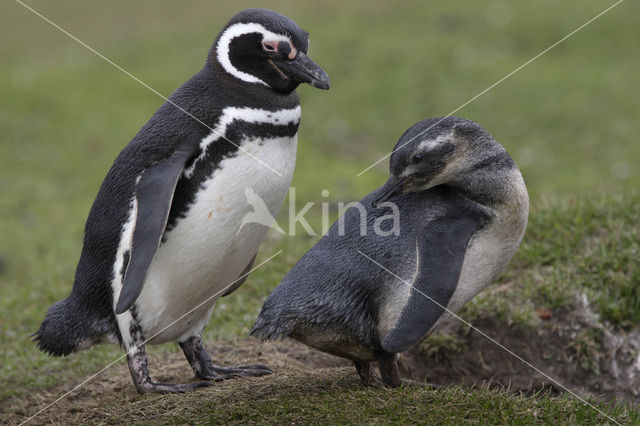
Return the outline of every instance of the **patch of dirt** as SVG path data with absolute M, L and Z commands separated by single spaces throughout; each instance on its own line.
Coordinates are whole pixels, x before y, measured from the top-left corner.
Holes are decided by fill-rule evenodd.
M 438 338 L 441 343 L 438 347 L 430 347 L 428 340 L 400 356 L 401 374 L 442 385 L 461 384 L 466 386 L 501 387 L 531 395 L 541 392 L 556 394 L 571 391 L 583 397 L 590 396 L 599 399 L 639 402 L 640 389 L 640 328 L 627 332 L 615 329 L 609 325 L 601 323 L 597 315 L 590 309 L 586 297 L 580 296 L 573 312 L 556 315 L 547 310 L 540 310 L 541 325 L 532 331 L 516 325 L 508 325 L 489 319 L 474 322 L 474 326 L 501 344 L 504 348 L 454 318 L 450 318 L 440 330 Z M 505 348 L 527 361 L 528 365 L 509 352 Z
M 70 424 L 75 417 L 82 422 L 91 421 L 101 423 L 109 422 L 109 414 L 101 408 L 105 402 L 115 399 L 121 404 L 130 405 L 132 411 L 143 408 L 145 398 L 171 398 L 165 395 L 138 396 L 132 381 L 124 359 L 87 382 L 45 410 L 32 420 L 31 424 L 51 423 L 56 424 Z M 255 339 L 246 339 L 230 344 L 208 344 L 207 347 L 215 362 L 221 365 L 247 364 L 258 363 L 265 364 L 275 371 L 278 380 L 296 380 L 295 376 L 329 368 L 343 367 L 352 365 L 349 361 L 313 350 L 294 341 L 261 343 Z M 11 399 L 0 404 L 0 424 L 20 424 L 87 379 L 86 377 L 48 389 L 17 399 Z M 183 383 L 195 380 L 193 373 L 180 350 L 169 353 L 154 354 L 153 346 L 148 350 L 149 362 L 149 371 L 154 382 Z M 211 387 L 197 391 L 197 394 L 210 392 L 231 391 L 241 383 L 261 383 L 266 380 L 274 380 L 273 375 L 257 378 L 246 378 L 218 383 Z M 144 417 L 136 419 L 144 422 Z

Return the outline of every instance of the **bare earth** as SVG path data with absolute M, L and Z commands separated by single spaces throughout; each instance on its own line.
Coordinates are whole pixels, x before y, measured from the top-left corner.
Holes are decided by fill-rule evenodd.
M 253 339 L 247 339 L 235 343 L 207 347 L 220 365 L 259 363 L 267 365 L 275 371 L 275 375 L 258 378 L 246 378 L 217 383 L 211 387 L 199 390 L 197 394 L 216 394 L 234 392 L 238 386 L 273 386 L 275 379 L 276 383 L 290 381 L 306 374 L 322 374 L 323 369 L 350 366 L 349 361 L 319 352 L 292 341 L 267 343 L 261 343 Z M 34 418 L 32 424 L 50 423 L 65 424 L 95 422 L 99 423 L 108 422 L 113 413 L 102 408 L 112 406 L 114 402 L 130 414 L 129 420 L 144 422 L 144 398 L 165 399 L 170 402 L 174 396 L 168 395 L 138 395 L 134 387 L 124 360 L 102 373 Z M 0 423 L 15 424 L 21 423 L 82 381 L 77 380 L 29 396 L 0 407 Z M 149 364 L 150 372 L 154 380 L 160 382 L 188 382 L 194 380 L 193 373 L 181 352 L 157 355 L 149 352 Z M 340 371 L 340 375 L 352 373 L 354 382 L 358 377 L 354 368 L 350 367 L 347 371 Z M 117 413 L 118 418 L 127 418 L 122 416 L 126 413 Z M 167 413 L 172 413 L 171 409 L 167 407 Z M 191 395 L 181 395 L 182 399 Z

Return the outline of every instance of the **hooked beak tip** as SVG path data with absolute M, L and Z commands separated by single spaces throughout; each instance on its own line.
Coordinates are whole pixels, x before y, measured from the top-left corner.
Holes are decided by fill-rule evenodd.
M 314 77 L 309 83 L 311 86 L 322 90 L 328 90 L 330 87 L 330 79 L 329 77 L 324 70 L 320 69 L 318 75 L 314 75 Z
M 330 83 L 328 78 L 325 80 L 312 80 L 309 84 L 313 87 L 323 90 L 328 90 L 330 87 Z
M 306 82 L 313 87 L 323 90 L 328 90 L 330 86 L 330 79 L 328 75 L 322 68 L 315 64 L 313 64 L 314 66 L 308 73 L 308 78 Z

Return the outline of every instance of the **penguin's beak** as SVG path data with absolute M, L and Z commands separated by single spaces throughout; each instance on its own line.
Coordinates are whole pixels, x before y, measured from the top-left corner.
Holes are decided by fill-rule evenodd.
M 377 208 L 379 204 L 391 198 L 395 195 L 402 192 L 404 181 L 395 177 L 391 176 L 383 186 L 379 189 L 379 193 L 372 203 L 374 208 Z
M 305 53 L 299 51 L 293 60 L 278 61 L 278 67 L 286 76 L 299 83 L 307 83 L 314 87 L 325 90 L 329 89 L 330 85 L 330 81 L 329 77 L 325 71 L 308 57 Z

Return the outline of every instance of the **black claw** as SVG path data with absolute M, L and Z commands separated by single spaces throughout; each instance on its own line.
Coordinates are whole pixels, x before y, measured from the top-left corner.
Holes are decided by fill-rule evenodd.
M 253 364 L 249 365 L 240 365 L 228 367 L 228 368 L 232 369 L 245 370 L 263 370 L 267 372 L 267 374 L 273 374 L 273 371 L 268 367 L 264 365 L 260 364 Z
M 194 390 L 202 388 L 211 386 L 213 385 L 211 382 L 207 381 L 202 381 L 204 382 L 199 382 L 191 383 L 187 384 L 189 385 L 191 389 L 189 390 Z
M 140 384 L 136 386 L 138 392 L 142 394 L 151 393 L 158 393 L 162 394 L 171 393 L 182 393 L 191 392 L 201 388 L 210 386 L 214 383 L 208 382 L 199 382 L 183 384 L 157 383 L 149 381 Z
M 211 365 L 209 371 L 211 376 L 222 376 L 226 378 L 233 378 L 247 376 L 262 376 L 274 373 L 268 368 L 252 368 L 252 366 L 237 366 L 223 367 Z
M 220 381 L 242 377 L 258 377 L 266 375 L 273 374 L 272 370 L 266 369 L 256 369 L 238 368 L 242 366 L 237 366 L 233 367 L 218 367 L 213 370 L 214 372 L 205 376 L 201 375 L 198 377 L 218 382 Z

